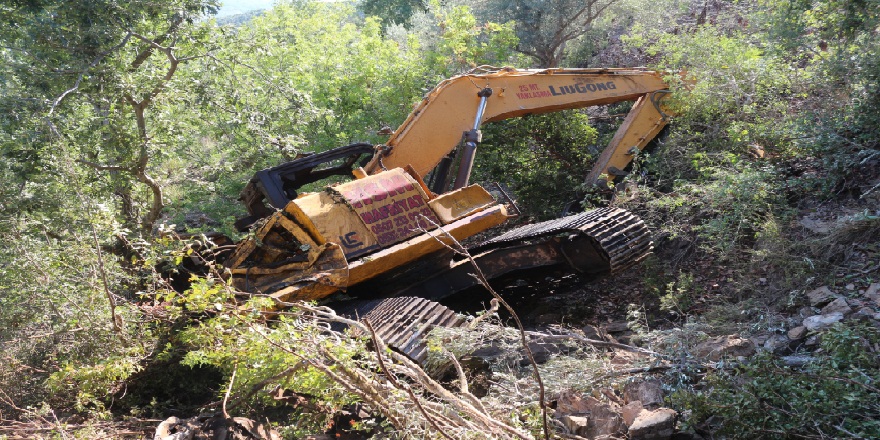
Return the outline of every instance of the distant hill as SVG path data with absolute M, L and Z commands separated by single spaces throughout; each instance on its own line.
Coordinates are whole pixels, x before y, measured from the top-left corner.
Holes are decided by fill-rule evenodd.
M 218 25 L 229 25 L 238 26 L 244 24 L 248 22 L 254 18 L 261 15 L 266 11 L 263 9 L 256 10 L 250 11 L 242 13 L 226 16 L 216 18 Z

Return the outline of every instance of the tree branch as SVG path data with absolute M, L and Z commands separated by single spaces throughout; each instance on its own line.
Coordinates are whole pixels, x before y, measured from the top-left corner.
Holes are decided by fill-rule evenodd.
M 96 170 L 103 171 L 122 171 L 131 172 L 132 170 L 131 168 L 127 167 L 112 165 L 103 165 L 95 163 L 82 159 L 76 159 L 76 163 L 77 162 L 90 167 Z

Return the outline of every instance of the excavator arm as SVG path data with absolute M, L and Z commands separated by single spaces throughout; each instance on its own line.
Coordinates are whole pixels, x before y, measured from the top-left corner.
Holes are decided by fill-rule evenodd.
M 613 180 L 633 160 L 632 148 L 642 149 L 667 123 L 667 114 L 662 110 L 661 100 L 667 93 L 668 86 L 657 72 L 639 69 L 557 69 L 523 70 L 504 68 L 488 72 L 474 72 L 444 80 L 420 102 L 384 146 L 380 146 L 372 160 L 365 168 L 370 175 L 386 169 L 411 165 L 418 174 L 425 175 L 430 171 L 459 144 L 466 132 L 472 133 L 464 139 L 473 142 L 472 155 L 478 136 L 476 132 L 482 123 L 535 114 L 628 101 L 638 101 L 598 160 L 588 178 L 588 183 L 594 183 L 604 174 Z M 460 168 L 471 169 L 467 154 Z M 463 187 L 467 182 L 458 182 L 456 187 Z

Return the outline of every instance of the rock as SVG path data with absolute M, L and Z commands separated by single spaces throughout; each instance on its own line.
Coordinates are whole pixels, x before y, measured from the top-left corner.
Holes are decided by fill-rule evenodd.
M 541 340 L 530 342 L 529 346 L 536 363 L 541 364 L 545 363 L 551 359 L 555 355 L 567 353 L 571 352 L 575 348 L 562 343 L 544 342 Z M 521 366 L 527 366 L 531 363 L 528 357 L 524 357 L 519 362 Z
M 799 326 L 793 328 L 788 331 L 787 335 L 789 339 L 794 340 L 799 340 L 805 337 L 807 333 L 807 328 L 803 326 Z
M 769 332 L 763 332 L 765 333 L 761 333 L 753 335 L 750 339 L 751 342 L 756 346 L 763 346 L 767 340 L 772 336 Z
M 622 417 L 618 411 L 618 407 L 613 407 L 607 404 L 601 404 L 594 408 L 590 416 L 587 429 L 583 434 L 579 433 L 577 434 L 589 438 L 597 438 L 610 437 L 623 432 L 625 428 Z
M 499 344 L 495 343 L 490 343 L 482 346 L 470 354 L 469 356 L 476 358 L 485 359 L 491 359 L 496 358 L 503 355 L 504 351 Z
M 196 431 L 197 427 L 185 420 L 180 419 L 176 417 L 171 417 L 160 423 L 154 435 L 154 440 L 188 440 L 192 438 Z
M 624 401 L 628 404 L 636 401 L 641 402 L 643 408 L 650 409 L 658 408 L 663 402 L 663 392 L 661 388 L 661 383 L 655 379 L 649 379 L 630 382 L 625 385 L 623 393 Z
M 864 294 L 864 297 L 869 299 L 874 302 L 877 307 L 880 307 L 880 283 L 872 283 L 868 288 Z
M 853 311 L 844 297 L 838 297 L 823 307 L 820 313 L 823 315 L 829 315 L 835 313 L 840 313 L 845 316 L 849 314 Z
M 675 425 L 675 421 L 677 414 L 674 410 L 667 408 L 660 408 L 653 411 L 642 411 L 629 427 L 628 431 L 628 435 L 631 440 L 651 440 L 670 439 L 673 433 Z
M 834 313 L 826 315 L 815 315 L 804 319 L 803 326 L 810 331 L 818 331 L 826 329 L 830 327 L 834 324 L 842 320 L 844 316 L 842 313 Z
M 610 323 L 604 326 L 606 332 L 611 333 L 619 333 L 629 331 L 629 324 L 625 321 L 616 322 Z
M 197 416 L 185 420 L 174 417 L 165 420 L 158 426 L 153 440 L 189 440 L 194 438 L 201 439 L 218 439 L 222 438 L 233 439 L 246 438 L 256 440 L 281 440 L 280 434 L 267 425 L 244 417 L 235 417 L 228 419 L 219 414 L 212 416 Z
M 625 425 L 630 427 L 641 412 L 645 411 L 642 405 L 641 401 L 636 400 L 636 401 L 631 402 L 621 408 L 621 414 Z
M 807 293 L 807 297 L 810 302 L 810 305 L 814 307 L 821 307 L 829 303 L 834 300 L 838 296 L 830 290 L 828 286 L 823 286 L 812 291 Z
M 793 355 L 791 356 L 785 356 L 780 359 L 787 365 L 787 366 L 797 368 L 803 367 L 811 362 L 815 359 L 813 357 L 804 355 Z
M 816 314 L 816 310 L 814 310 L 814 308 L 807 306 L 803 307 L 801 307 L 798 311 L 798 316 L 802 319 Z
M 719 361 L 724 357 L 731 357 L 750 356 L 755 353 L 755 346 L 751 341 L 739 337 L 735 335 L 729 335 L 712 338 L 699 344 L 695 348 L 695 353 L 698 357 L 705 358 L 711 361 Z
M 586 325 L 581 329 L 584 334 L 584 337 L 588 339 L 599 340 L 604 340 L 600 333 L 598 328 L 594 326 L 590 325 Z
M 587 430 L 589 421 L 587 417 L 579 416 L 567 415 L 560 418 L 560 420 L 565 427 L 568 431 L 570 433 L 577 435 L 583 435 Z
M 613 436 L 622 431 L 625 426 L 617 407 L 603 403 L 592 397 L 587 397 L 563 395 L 557 401 L 557 414 L 565 414 L 558 418 L 570 433 L 587 438 L 597 438 Z
M 851 291 L 855 290 L 855 285 L 852 283 L 850 283 L 845 286 L 846 290 L 850 290 Z
M 592 412 L 594 408 L 595 408 L 603 404 L 596 399 L 590 396 L 584 396 L 577 394 L 572 395 L 566 393 L 561 395 L 556 399 L 557 401 L 556 412 L 562 414 L 588 414 Z
M 763 348 L 767 350 L 776 354 L 780 354 L 785 352 L 789 349 L 789 345 L 791 341 L 786 335 L 772 334 L 766 341 L 763 345 Z
M 853 314 L 854 318 L 863 320 L 870 319 L 876 319 L 875 317 L 876 313 L 874 311 L 871 307 L 862 307 Z
M 552 355 L 551 350 L 547 348 L 544 344 L 533 343 L 529 343 L 529 347 L 532 354 L 532 356 L 537 364 L 541 364 L 546 363 L 550 359 Z M 527 356 L 522 358 L 519 362 L 520 366 L 527 366 L 531 364 L 531 361 Z

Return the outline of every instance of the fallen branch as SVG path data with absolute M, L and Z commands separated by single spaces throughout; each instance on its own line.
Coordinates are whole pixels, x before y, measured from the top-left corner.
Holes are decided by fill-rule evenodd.
M 435 420 L 427 412 L 421 404 L 419 400 L 410 387 L 404 387 L 400 384 L 392 373 L 386 367 L 382 358 L 382 354 L 386 348 L 383 342 L 376 334 L 369 320 L 366 319 L 362 321 L 369 331 L 374 344 L 379 366 L 393 386 L 398 389 L 403 389 L 409 396 L 412 401 L 423 415 L 431 426 L 441 435 L 449 440 L 453 440 L 449 435 L 444 432 L 437 424 Z
M 613 342 L 587 338 L 573 333 L 559 334 L 553 334 L 529 331 L 527 335 L 544 340 L 573 340 L 597 347 L 615 348 L 636 353 L 644 354 L 657 357 L 664 359 L 668 359 L 668 356 L 649 350 L 624 344 Z
M 545 399 L 545 388 L 540 373 L 537 361 L 536 361 L 529 345 L 524 327 L 518 315 L 512 307 L 492 288 L 484 274 L 474 258 L 460 242 L 440 225 L 435 223 L 426 217 L 422 216 L 421 218 L 435 226 L 447 238 L 455 245 L 453 246 L 449 245 L 438 237 L 423 229 L 423 232 L 431 235 L 437 241 L 448 249 L 463 257 L 467 258 L 475 272 L 475 276 L 481 285 L 488 290 L 497 302 L 504 306 L 514 320 L 519 331 L 521 340 L 522 346 L 529 361 L 533 368 L 533 373 L 539 389 L 539 405 L 542 415 L 542 425 L 545 439 L 549 440 L 550 438 L 547 409 L 547 405 Z

